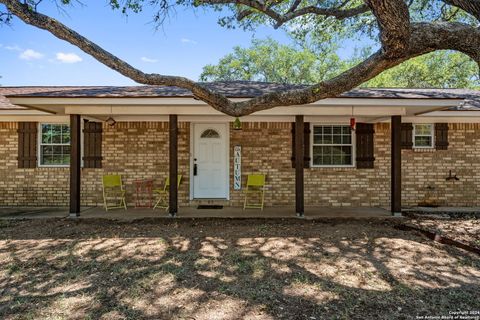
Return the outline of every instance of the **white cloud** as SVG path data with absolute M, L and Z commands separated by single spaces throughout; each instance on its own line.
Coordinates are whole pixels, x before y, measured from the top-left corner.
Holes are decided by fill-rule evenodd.
M 81 57 L 74 53 L 67 53 L 60 52 L 56 53 L 56 60 L 63 63 L 75 63 L 83 61 L 83 60 Z
M 197 44 L 198 42 L 191 39 L 186 38 L 182 38 L 179 40 L 183 43 L 188 44 Z
M 36 60 L 41 59 L 45 56 L 43 54 L 32 49 L 28 49 L 24 51 L 19 55 L 19 57 L 20 59 L 29 61 L 32 60 Z
M 22 49 L 17 45 L 9 46 L 11 45 L 7 45 L 3 47 L 6 48 L 4 49 L 11 51 L 22 51 Z
M 141 57 L 141 59 L 143 62 L 152 63 L 156 63 L 159 61 L 156 59 L 154 59 L 146 57 Z

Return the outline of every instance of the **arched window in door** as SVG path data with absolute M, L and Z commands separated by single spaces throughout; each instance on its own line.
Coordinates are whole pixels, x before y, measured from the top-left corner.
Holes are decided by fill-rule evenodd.
M 207 129 L 203 131 L 200 137 L 203 138 L 220 138 L 220 135 L 216 130 L 212 129 Z

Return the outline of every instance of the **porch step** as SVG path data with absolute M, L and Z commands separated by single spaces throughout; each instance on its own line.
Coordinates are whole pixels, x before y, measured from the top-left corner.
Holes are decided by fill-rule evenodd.
M 226 207 L 230 206 L 230 202 L 229 200 L 221 199 L 195 199 L 190 201 L 190 206 L 192 207 L 196 207 L 200 205 L 218 205 Z

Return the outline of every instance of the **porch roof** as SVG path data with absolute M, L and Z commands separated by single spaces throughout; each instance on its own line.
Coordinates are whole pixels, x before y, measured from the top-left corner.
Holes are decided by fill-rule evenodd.
M 58 86 L 26 87 L 0 87 L 0 95 L 8 98 L 19 97 L 68 98 L 151 98 L 194 97 L 190 90 L 172 86 Z M 341 94 L 336 98 L 399 99 L 460 99 L 466 101 L 459 108 L 463 107 L 480 109 L 480 91 L 465 89 L 452 89 L 430 88 L 423 89 L 411 88 L 357 88 Z M 248 81 L 226 81 L 222 82 L 210 82 L 201 84 L 213 90 L 230 98 L 250 98 L 259 96 L 264 94 L 287 90 L 297 90 L 306 88 L 306 85 L 284 84 Z
M 154 115 L 161 116 L 180 110 L 179 115 L 222 115 L 206 105 L 201 101 L 195 100 L 190 90 L 168 86 L 59 86 L 27 87 L 0 87 L 0 115 L 30 116 L 53 115 L 61 116 L 76 113 L 100 117 L 108 114 L 124 116 Z M 464 89 L 420 89 L 398 88 L 357 88 L 330 99 L 322 100 L 309 105 L 290 107 L 279 107 L 274 110 L 258 112 L 258 116 L 290 116 L 298 113 L 308 115 L 324 116 L 329 115 L 342 116 L 353 115 L 355 107 L 356 115 L 368 117 L 388 116 L 394 113 L 406 116 L 415 116 L 437 112 L 436 116 L 447 117 L 480 117 L 480 91 Z M 243 81 L 231 81 L 229 82 L 212 82 L 203 84 L 215 91 L 225 95 L 232 99 L 244 99 L 282 90 L 295 90 L 305 88 L 305 85 L 298 85 Z

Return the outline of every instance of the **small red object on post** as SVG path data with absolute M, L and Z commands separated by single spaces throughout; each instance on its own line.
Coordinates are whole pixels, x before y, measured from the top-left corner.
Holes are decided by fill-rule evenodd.
M 354 118 L 350 118 L 350 124 L 351 130 L 355 130 L 356 123 L 356 119 Z

